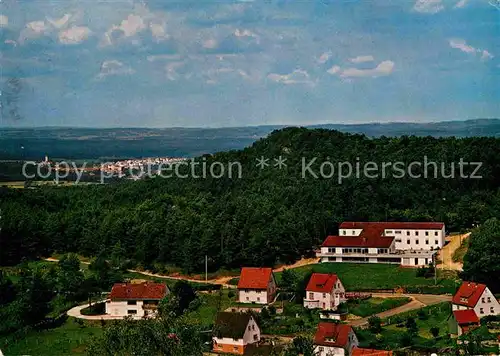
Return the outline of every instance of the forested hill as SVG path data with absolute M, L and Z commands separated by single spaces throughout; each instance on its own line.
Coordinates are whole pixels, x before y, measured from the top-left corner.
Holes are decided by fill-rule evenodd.
M 94 159 L 108 160 L 120 158 L 163 157 L 194 157 L 204 154 L 243 148 L 249 146 L 258 139 L 266 136 L 274 130 L 285 128 L 282 126 L 257 126 L 253 127 L 207 128 L 110 128 L 106 129 L 49 127 L 41 128 L 0 128 L 0 159 L 25 159 L 42 160 L 46 154 L 51 158 L 87 160 Z M 425 123 L 400 123 L 332 124 L 314 125 L 309 128 L 323 128 L 337 130 L 343 132 L 364 134 L 370 137 L 413 135 L 417 136 L 448 137 L 500 136 L 500 119 L 474 119 L 474 120 Z
M 38 190 L 2 190 L 0 194 L 1 221 L 0 258 L 3 264 L 54 252 L 74 251 L 84 255 L 98 255 L 101 251 L 116 259 L 131 259 L 147 268 L 157 262 L 178 265 L 189 271 L 202 270 L 205 255 L 209 256 L 209 268 L 238 267 L 244 265 L 272 265 L 278 262 L 288 262 L 312 251 L 328 233 L 336 232 L 337 224 L 344 220 L 385 220 L 444 221 L 449 229 L 455 231 L 500 215 L 500 138 L 439 138 L 425 137 L 375 138 L 320 129 L 288 128 L 276 131 L 243 150 L 224 152 L 198 159 L 209 166 L 213 162 L 242 162 L 242 178 L 179 178 L 156 178 L 118 184 L 67 188 L 46 188 Z M 329 178 L 314 178 L 310 173 L 303 179 L 301 163 L 317 158 L 309 168 L 318 175 L 320 162 L 347 162 L 364 164 L 370 161 L 382 166 L 383 162 L 423 162 L 425 157 L 438 163 L 438 178 L 429 169 L 427 178 L 394 177 L 394 171 L 387 169 L 386 177 L 371 178 L 360 175 L 339 182 L 336 174 Z M 483 175 L 482 179 L 460 179 L 459 160 L 484 163 L 476 175 Z M 446 175 L 450 175 L 450 164 L 455 161 L 455 178 L 441 178 L 441 161 Z M 256 158 L 267 157 L 271 166 L 261 169 L 256 167 Z M 280 170 L 272 165 L 279 156 L 286 158 L 287 167 Z M 474 168 L 464 167 L 462 175 L 471 174 Z M 421 171 L 414 169 L 414 176 Z

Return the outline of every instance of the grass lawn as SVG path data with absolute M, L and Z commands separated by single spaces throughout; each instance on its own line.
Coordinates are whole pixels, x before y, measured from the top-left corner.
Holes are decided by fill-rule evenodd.
M 347 302 L 345 307 L 347 312 L 356 316 L 365 317 L 398 307 L 402 305 L 406 304 L 410 302 L 410 298 L 403 297 L 401 298 L 370 298 L 363 300 L 352 300 Z
M 26 334 L 15 339 L 11 336 L 3 338 L 0 337 L 0 347 L 5 355 L 26 355 L 49 356 L 55 356 L 79 354 L 84 354 L 86 346 L 90 341 L 93 336 L 101 335 L 101 327 L 94 324 L 90 324 L 84 323 L 83 326 L 77 324 L 73 318 L 69 318 L 62 326 L 52 329 L 41 331 L 30 331 Z
M 423 351 L 435 350 L 452 345 L 452 341 L 448 338 L 448 324 L 447 320 L 451 312 L 450 303 L 446 302 L 422 308 L 423 314 L 419 317 L 418 311 L 412 311 L 396 315 L 383 320 L 384 326 L 382 332 L 378 335 L 374 335 L 368 330 L 357 330 L 356 333 L 360 341 L 360 347 L 368 347 L 393 350 L 412 345 L 412 349 Z M 414 317 L 418 327 L 418 333 L 405 343 L 404 339 L 407 334 L 407 330 L 405 326 L 405 321 L 409 316 Z M 439 336 L 435 338 L 431 335 L 430 330 L 433 327 L 439 327 Z
M 396 288 L 401 287 L 407 288 L 409 292 L 419 292 L 440 294 L 445 292 L 454 293 L 456 286 L 454 279 L 443 278 L 440 274 L 437 283 L 438 288 L 434 287 L 434 278 L 416 277 L 416 269 L 410 268 L 403 268 L 397 265 L 383 264 L 365 264 L 343 263 L 321 263 L 317 264 L 305 266 L 294 269 L 299 275 L 303 276 L 309 272 L 330 273 L 337 273 L 347 291 L 379 290 Z M 281 271 L 275 274 L 279 285 L 281 278 Z
M 203 327 L 210 328 L 213 324 L 215 320 L 216 315 L 219 309 L 219 298 L 220 300 L 220 311 L 223 311 L 232 305 L 236 302 L 236 296 L 229 297 L 231 291 L 223 289 L 221 295 L 220 295 L 219 291 L 214 291 L 211 293 L 198 293 L 198 297 L 200 298 L 201 304 L 196 310 L 187 313 L 185 317 L 189 320 L 200 323 Z

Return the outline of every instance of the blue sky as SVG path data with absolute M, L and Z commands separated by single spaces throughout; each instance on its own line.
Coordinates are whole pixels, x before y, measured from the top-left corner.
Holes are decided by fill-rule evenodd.
M 174 126 L 211 127 L 274 124 L 354 123 L 403 121 L 419 122 L 457 120 L 500 116 L 500 5 L 494 6 L 493 0 L 294 0 L 198 1 L 43 0 L 23 1 L 3 0 L 0 6 L 0 56 L 3 112 L 0 126 L 168 127 Z M 21 118 L 13 119 L 8 106 L 15 109 Z M 18 100 L 6 102 L 9 92 Z M 16 78 L 19 90 L 13 89 L 12 78 Z

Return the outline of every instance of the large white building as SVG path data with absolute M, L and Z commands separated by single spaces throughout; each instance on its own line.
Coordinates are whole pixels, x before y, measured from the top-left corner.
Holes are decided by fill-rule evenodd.
M 338 235 L 327 237 L 322 245 L 318 256 L 321 262 L 339 262 L 392 263 L 407 266 L 423 266 L 432 263 L 436 251 L 445 245 L 445 224 L 440 222 L 345 222 L 340 225 Z
M 169 292 L 168 287 L 162 283 L 153 283 L 147 282 L 138 284 L 130 283 L 118 283 L 114 284 L 105 307 L 107 314 L 114 316 L 119 316 L 123 317 L 130 316 L 135 319 L 146 317 L 152 317 L 156 316 L 158 304 Z
M 315 309 L 318 308 L 324 310 L 336 310 L 339 304 L 347 300 L 345 296 L 345 289 L 336 274 L 313 273 L 311 276 L 306 289 L 306 293 L 303 302 L 305 308 Z

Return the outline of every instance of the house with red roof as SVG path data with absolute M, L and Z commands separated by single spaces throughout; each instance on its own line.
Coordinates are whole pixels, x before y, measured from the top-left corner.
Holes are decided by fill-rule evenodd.
M 305 308 L 319 308 L 323 310 L 336 310 L 339 304 L 346 301 L 345 293 L 345 289 L 340 280 L 336 274 L 318 273 L 313 273 L 311 276 L 306 288 L 306 293 L 303 302 Z
M 165 296 L 169 294 L 169 290 L 166 284 L 160 283 L 144 282 L 146 283 L 115 283 L 112 288 L 111 292 L 105 308 L 107 314 L 114 316 L 132 316 L 133 318 L 152 317 L 156 316 L 157 308 L 159 303 Z
M 338 235 L 328 236 L 323 243 L 318 254 L 321 262 L 338 262 L 391 263 L 406 266 L 423 266 L 431 264 L 438 249 L 442 248 L 445 242 L 445 224 L 438 222 L 343 222 L 340 226 Z
M 243 267 L 240 276 L 237 288 L 238 290 L 238 301 L 241 303 L 246 303 L 267 304 L 273 301 L 276 294 L 277 286 L 274 275 L 271 268 Z
M 467 309 L 465 310 L 454 310 L 448 320 L 449 329 L 451 336 L 459 336 L 471 330 L 480 326 L 480 321 L 477 315 L 473 309 Z
M 393 351 L 381 350 L 371 349 L 361 348 L 355 347 L 352 352 L 352 356 L 391 356 L 393 355 Z
M 493 294 L 485 284 L 476 283 L 468 281 L 464 281 L 452 299 L 452 311 L 466 310 L 470 309 L 474 311 L 479 318 L 488 315 L 500 315 L 500 304 Z
M 315 355 L 322 356 L 351 356 L 354 348 L 358 346 L 359 342 L 351 326 L 346 324 L 342 324 L 326 322 L 322 322 L 318 324 L 314 339 Z

